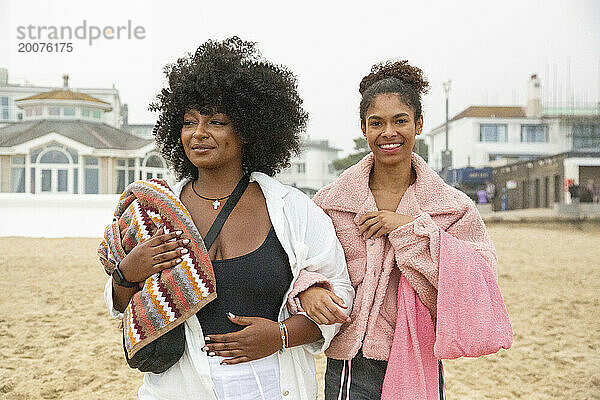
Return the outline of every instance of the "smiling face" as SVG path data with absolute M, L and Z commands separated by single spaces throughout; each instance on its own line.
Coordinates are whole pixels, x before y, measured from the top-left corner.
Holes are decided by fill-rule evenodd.
M 380 94 L 375 97 L 365 114 L 365 122 L 361 124 L 362 131 L 377 161 L 386 164 L 394 164 L 410 161 L 411 155 L 415 142 L 415 137 L 421 133 L 423 122 L 422 116 L 415 122 L 414 116 L 415 111 L 403 102 L 398 95 L 391 93 L 387 94 Z
M 242 163 L 242 154 L 243 146 L 241 141 L 234 131 L 232 123 L 226 114 L 220 113 L 216 113 L 209 115 L 200 113 L 198 110 L 192 109 L 185 113 L 183 125 L 181 133 L 181 139 L 185 153 L 190 161 L 198 168 L 212 169 L 224 167 L 228 165 L 240 167 Z

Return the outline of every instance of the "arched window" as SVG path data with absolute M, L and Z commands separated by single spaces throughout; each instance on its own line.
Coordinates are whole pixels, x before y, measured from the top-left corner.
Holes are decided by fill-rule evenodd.
M 167 171 L 166 165 L 163 159 L 159 155 L 155 154 L 148 154 L 142 164 L 142 167 L 140 171 L 140 179 L 150 179 L 154 178 L 163 179 Z
M 150 155 L 146 161 L 145 165 L 146 167 L 159 168 L 164 168 L 164 165 L 162 160 L 159 156 L 155 155 Z
M 32 161 L 32 181 L 35 193 L 74 193 L 74 187 L 77 183 L 75 176 L 77 169 L 77 159 L 72 159 L 72 157 L 77 157 L 77 153 L 59 145 L 53 144 L 42 150 L 32 151 L 31 157 Z
M 68 164 L 70 163 L 69 159 L 66 154 L 61 151 L 57 150 L 51 150 L 41 155 L 43 156 L 39 159 L 39 163 L 56 164 Z

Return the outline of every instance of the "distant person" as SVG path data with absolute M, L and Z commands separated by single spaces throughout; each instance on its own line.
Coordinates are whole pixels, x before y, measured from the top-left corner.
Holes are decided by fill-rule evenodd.
M 599 188 L 598 186 L 594 184 L 594 180 L 590 179 L 587 182 L 586 187 L 590 194 L 591 198 L 591 202 L 598 202 L 599 192 Z
M 593 181 L 589 180 L 588 180 L 586 184 L 580 186 L 580 202 L 585 203 L 592 203 L 594 200 L 594 188 Z
M 325 353 L 328 357 L 325 384 L 325 399 L 440 400 L 444 395 L 443 373 L 440 359 L 489 354 L 512 345 L 512 331 L 496 280 L 496 251 L 476 207 L 467 195 L 448 185 L 413 150 L 416 136 L 421 134 L 423 127 L 421 96 L 429 87 L 421 70 L 403 61 L 376 64 L 360 84 L 360 125 L 371 151 L 357 164 L 349 168 L 335 181 L 318 192 L 313 200 L 331 217 L 346 256 L 348 270 L 356 295 L 350 322 L 339 306 L 341 300 L 325 288 L 311 287 L 299 294 L 300 306 L 314 320 L 321 324 L 345 323 Z
M 488 181 L 486 181 L 486 184 L 485 189 L 487 197 L 487 202 L 491 204 L 496 196 L 496 188 L 494 184 Z
M 479 204 L 487 204 L 488 202 L 488 195 L 486 191 L 487 190 L 481 189 L 477 191 L 478 203 Z
M 166 67 L 167 84 L 150 108 L 160 113 L 155 127 L 156 143 L 180 180 L 173 188 L 160 180 L 138 181 L 128 187 L 118 206 L 119 220 L 109 226 L 99 252 L 107 272 L 112 274 L 105 287 L 105 301 L 114 318 L 124 318 L 124 345 L 131 360 L 153 343 L 162 343 L 138 368 L 146 372 L 137 396 L 143 400 L 177 399 L 182 400 L 247 400 L 317 399 L 317 387 L 313 355 L 326 349 L 339 326 L 318 325 L 304 315 L 291 315 L 286 305 L 300 271 L 323 276 L 348 314 L 355 294 L 348 277 L 344 255 L 330 219 L 303 192 L 280 183 L 271 176 L 285 167 L 298 148 L 307 118 L 298 95 L 293 73 L 262 58 L 254 43 L 232 38 L 220 42 L 208 41 L 191 54 Z M 171 358 L 172 348 L 182 349 Z M 134 353 L 144 339 L 147 343 Z
M 579 202 L 580 193 L 580 189 L 579 185 L 573 182 L 568 186 L 568 191 L 570 195 L 570 197 L 573 203 Z

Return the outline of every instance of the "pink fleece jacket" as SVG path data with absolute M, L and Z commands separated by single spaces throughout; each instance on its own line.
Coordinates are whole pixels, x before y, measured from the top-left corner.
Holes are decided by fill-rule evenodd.
M 387 399 L 428 399 L 437 396 L 437 359 L 489 354 L 512 344 L 512 330 L 496 281 L 496 251 L 473 202 L 464 194 L 448 185 L 416 154 L 412 154 L 412 163 L 417 175 L 416 182 L 408 188 L 400 202 L 397 212 L 415 217 L 414 221 L 398 228 L 382 238 L 365 241 L 358 233 L 358 222 L 364 213 L 378 210 L 368 184 L 374 157 L 371 153 L 347 170 L 334 182 L 317 193 L 314 200 L 331 218 L 345 253 L 351 282 L 357 291 L 350 322 L 343 325 L 326 352 L 329 358 L 351 360 L 362 346 L 364 357 L 388 361 L 383 397 Z M 299 307 L 295 294 L 316 282 L 324 282 L 323 277 L 308 276 L 299 278 L 290 297 L 290 308 Z M 433 321 L 437 319 L 437 336 Z

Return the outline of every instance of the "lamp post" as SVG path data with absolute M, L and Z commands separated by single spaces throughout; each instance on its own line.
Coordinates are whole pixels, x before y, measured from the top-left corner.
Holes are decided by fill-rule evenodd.
M 451 87 L 451 80 L 447 80 L 449 81 L 443 82 L 443 87 L 445 94 L 446 119 L 445 126 L 445 149 L 442 154 L 442 169 L 445 170 L 449 169 L 452 165 L 452 153 L 449 149 L 449 98 L 449 94 Z

